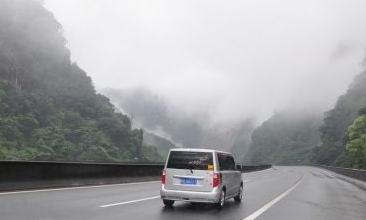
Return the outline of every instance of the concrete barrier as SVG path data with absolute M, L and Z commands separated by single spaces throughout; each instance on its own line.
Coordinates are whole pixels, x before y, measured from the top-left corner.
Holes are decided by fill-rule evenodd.
M 51 188 L 76 186 L 108 184 L 134 182 L 155 180 L 159 180 L 160 173 L 164 166 L 162 163 L 152 163 L 148 164 L 134 163 L 105 163 L 71 162 L 55 162 L 15 161 L 0 161 L 0 191 L 4 191 L 30 189 Z M 270 165 L 246 165 L 242 167 L 242 172 L 248 172 L 270 168 Z
M 23 161 L 0 161 L 0 190 L 2 191 L 37 188 L 61 187 L 105 184 L 130 182 L 150 180 L 157 180 L 160 173 L 163 168 L 163 164 L 142 164 L 128 163 L 124 164 L 104 163 L 90 163 L 68 162 L 45 162 Z

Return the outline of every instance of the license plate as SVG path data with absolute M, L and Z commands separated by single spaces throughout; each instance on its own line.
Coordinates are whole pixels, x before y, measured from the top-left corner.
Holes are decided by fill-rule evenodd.
M 181 184 L 188 185 L 196 185 L 197 183 L 197 179 L 191 178 L 181 178 L 180 181 Z

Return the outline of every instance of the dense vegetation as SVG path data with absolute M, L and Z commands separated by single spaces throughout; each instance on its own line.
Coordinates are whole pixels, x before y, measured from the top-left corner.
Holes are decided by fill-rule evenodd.
M 347 129 L 346 134 L 346 148 L 348 156 L 348 157 L 352 159 L 353 160 L 348 160 L 349 165 L 355 168 L 366 168 L 366 114 L 361 114 L 363 115 L 358 116 L 353 122 Z
M 276 112 L 272 117 L 263 123 L 262 125 L 255 129 L 252 135 L 252 140 L 251 147 L 244 161 L 247 163 L 260 163 L 283 164 L 305 164 L 309 162 L 311 152 L 313 148 L 319 144 L 320 138 L 317 130 L 321 122 L 321 116 L 315 114 L 294 112 L 288 111 Z
M 362 135 L 359 137 L 353 135 L 354 129 L 362 118 L 356 118 L 362 113 L 362 109 L 366 106 L 366 72 L 363 72 L 354 79 L 345 95 L 340 96 L 334 108 L 325 114 L 324 122 L 320 129 L 322 145 L 314 149 L 312 158 L 314 163 L 351 167 L 366 167 L 359 158 L 363 156 L 358 151 L 354 151 L 354 148 L 350 146 L 354 145 L 355 139 L 362 140 Z M 360 127 L 357 132 L 366 133 Z M 348 144 L 348 150 L 346 149 L 346 144 Z M 349 130 L 347 135 L 347 129 Z
M 155 148 L 143 146 L 143 130 L 132 130 L 129 118 L 122 114 L 116 113 L 113 106 L 106 97 L 96 93 L 91 80 L 82 69 L 70 61 L 70 52 L 65 46 L 66 41 L 62 34 L 62 27 L 55 19 L 53 15 L 44 8 L 39 1 L 27 0 L 1 0 L 0 15 L 0 160 L 44 160 L 105 161 L 158 160 L 162 159 Z

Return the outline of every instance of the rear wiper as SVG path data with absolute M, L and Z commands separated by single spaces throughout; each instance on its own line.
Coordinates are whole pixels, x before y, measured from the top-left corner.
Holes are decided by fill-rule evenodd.
M 194 166 L 192 164 L 188 164 L 188 168 L 193 175 L 193 170 Z

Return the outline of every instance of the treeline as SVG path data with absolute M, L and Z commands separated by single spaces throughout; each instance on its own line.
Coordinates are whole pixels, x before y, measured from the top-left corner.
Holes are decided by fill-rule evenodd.
M 287 164 L 321 164 L 366 169 L 366 71 L 356 77 L 346 93 L 339 98 L 334 108 L 322 115 L 318 114 L 279 112 L 275 114 L 253 132 L 251 147 L 245 158 L 245 162 L 260 163 Z
M 0 15 L 0 160 L 45 160 L 118 162 L 123 161 L 160 161 L 161 157 L 155 147 L 143 145 L 143 131 L 138 129 L 132 129 L 130 119 L 126 116 L 116 112 L 113 106 L 106 97 L 96 93 L 90 77 L 74 63 L 70 62 L 70 51 L 65 47 L 66 41 L 62 34 L 62 28 L 51 13 L 45 9 L 39 1 L 29 0 L 1 0 Z

